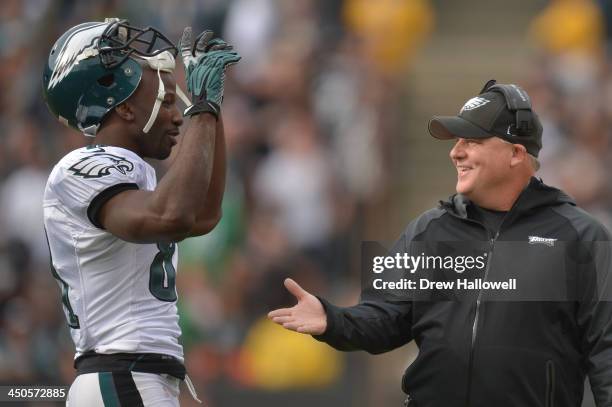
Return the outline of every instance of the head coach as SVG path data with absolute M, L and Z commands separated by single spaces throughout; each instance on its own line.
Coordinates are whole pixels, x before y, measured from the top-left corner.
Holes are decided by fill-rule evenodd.
M 429 132 L 434 138 L 455 141 L 449 155 L 457 171 L 456 194 L 421 215 L 409 224 L 396 245 L 407 247 L 414 242 L 487 242 L 490 256 L 482 279 L 488 279 L 503 267 L 520 268 L 535 286 L 553 290 L 573 289 L 573 295 L 554 301 L 483 301 L 483 290 L 463 301 L 424 301 L 371 298 L 351 307 L 338 307 L 305 291 L 294 280 L 286 279 L 285 286 L 299 301 L 294 307 L 271 311 L 268 317 L 285 328 L 311 335 L 341 351 L 363 350 L 375 354 L 392 350 L 414 340 L 419 348 L 418 358 L 407 369 L 402 379 L 402 388 L 407 395 L 406 405 L 420 407 L 466 406 L 471 407 L 579 406 L 583 397 L 584 380 L 588 376 L 597 406 L 612 406 L 612 305 L 601 293 L 601 280 L 606 286 L 609 266 L 609 234 L 602 225 L 582 209 L 566 194 L 534 177 L 539 165 L 537 158 L 542 145 L 542 127 L 526 92 L 516 85 L 504 85 L 489 81 L 479 94 L 466 102 L 457 116 L 436 116 L 429 122 Z M 560 247 L 565 241 L 584 248 L 581 260 L 572 265 Z M 511 254 L 511 261 L 500 262 L 509 243 L 524 242 L 524 253 Z M 591 268 L 597 268 L 598 286 L 586 284 L 582 280 Z

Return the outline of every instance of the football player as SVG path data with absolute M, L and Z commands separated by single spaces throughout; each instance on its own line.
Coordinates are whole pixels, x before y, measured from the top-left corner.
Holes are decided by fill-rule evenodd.
M 87 22 L 71 28 L 58 39 L 50 52 L 43 76 L 43 93 L 50 111 L 63 123 L 92 138 L 92 145 L 71 152 L 59 161 L 50 174 L 44 196 L 44 222 L 50 248 L 53 274 L 61 288 L 63 305 L 76 348 L 75 363 L 77 376 L 69 391 L 67 406 L 178 406 L 179 382 L 184 379 L 193 397 L 198 399 L 185 371 L 176 303 L 177 242 L 190 236 L 202 235 L 211 231 L 219 221 L 225 181 L 225 146 L 220 108 L 223 97 L 225 69 L 241 58 L 228 44 L 205 31 L 192 41 L 191 27 L 185 29 L 180 45 L 191 101 L 180 91 L 173 74 L 178 48 L 157 29 L 132 27 L 127 20 L 109 19 L 103 22 Z M 177 148 L 176 158 L 158 184 L 154 169 L 143 158 L 166 159 L 177 142 L 184 116 L 189 116 L 189 123 Z M 177 97 L 189 104 L 183 113 L 177 107 Z

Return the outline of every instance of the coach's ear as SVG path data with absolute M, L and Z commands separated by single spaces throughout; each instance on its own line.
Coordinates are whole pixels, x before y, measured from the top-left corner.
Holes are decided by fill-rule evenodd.
M 132 108 L 129 103 L 125 102 L 124 102 L 115 107 L 115 111 L 118 116 L 124 120 L 128 121 L 130 122 L 134 120 L 134 116 L 135 116 Z
M 527 160 L 528 154 L 525 147 L 523 145 L 517 144 L 512 144 L 512 155 L 510 163 L 510 167 L 514 167 L 518 165 L 521 164 Z

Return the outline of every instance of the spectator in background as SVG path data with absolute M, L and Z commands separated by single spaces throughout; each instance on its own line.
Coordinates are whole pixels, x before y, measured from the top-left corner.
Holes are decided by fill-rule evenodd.
M 604 23 L 601 11 L 593 0 L 553 0 L 541 14 L 535 18 L 532 24 L 532 34 L 538 45 L 548 52 L 555 54 L 574 52 L 595 55 L 599 55 L 603 50 Z
M 254 177 L 254 194 L 259 197 L 259 204 L 266 210 L 277 214 L 276 220 L 289 238 L 291 246 L 305 250 L 309 248 L 323 250 L 328 243 L 333 225 L 332 203 L 334 175 L 326 152 L 322 147 L 311 115 L 305 111 L 293 110 L 283 114 L 273 130 L 274 149 L 261 163 Z
M 344 3 L 343 16 L 348 30 L 358 39 L 363 59 L 375 65 L 376 70 L 385 76 L 394 76 L 402 72 L 433 27 L 433 11 L 428 1 L 424 0 L 403 1 L 387 0 L 379 0 L 375 2 L 364 0 L 348 0 Z
M 553 149 L 542 156 L 542 177 L 557 184 L 575 198 L 607 226 L 612 227 L 612 186 L 607 180 L 612 154 L 610 143 L 612 114 L 607 102 L 612 96 L 612 82 L 606 60 L 606 33 L 607 22 L 597 2 L 590 0 L 557 0 L 552 2 L 533 20 L 529 34 L 537 46 L 539 69 L 533 69 L 528 87 L 540 109 L 544 128 L 543 141 Z M 578 176 L 579 169 L 589 174 L 588 180 Z

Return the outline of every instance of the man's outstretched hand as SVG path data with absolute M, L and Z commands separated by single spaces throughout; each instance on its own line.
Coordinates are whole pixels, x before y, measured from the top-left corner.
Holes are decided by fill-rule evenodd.
M 272 321 L 288 329 L 301 333 L 315 335 L 319 335 L 324 333 L 327 327 L 327 320 L 325 311 L 320 301 L 313 295 L 303 289 L 293 280 L 288 278 L 283 282 L 288 291 L 295 296 L 298 301 L 296 305 L 290 308 L 284 308 L 271 311 L 268 316 Z

